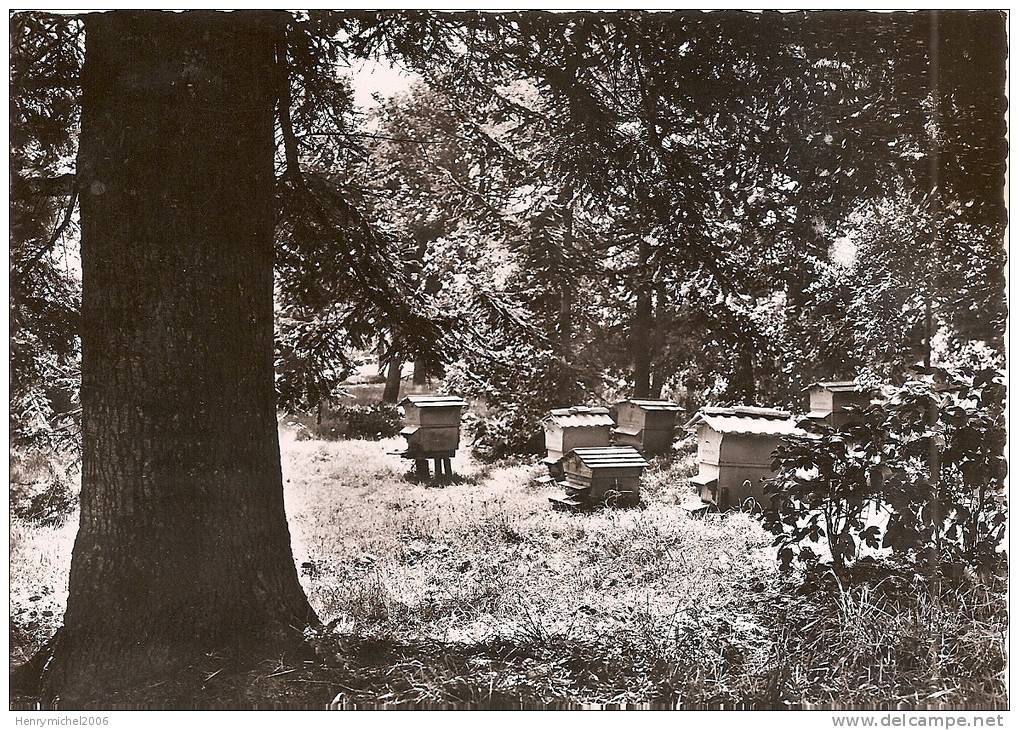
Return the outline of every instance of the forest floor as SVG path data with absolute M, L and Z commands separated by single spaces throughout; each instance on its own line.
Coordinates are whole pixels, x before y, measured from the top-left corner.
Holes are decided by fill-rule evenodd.
M 546 500 L 553 491 L 535 481 L 542 471 L 536 460 L 481 464 L 463 450 L 453 462 L 457 475 L 447 482 L 417 482 L 407 476 L 407 463 L 385 453 L 398 442 L 296 440 L 285 432 L 282 443 L 286 504 L 301 581 L 329 632 L 315 640 L 318 662 L 271 662 L 246 670 L 217 668 L 215 656 L 174 687 L 107 701 L 103 706 L 225 707 L 377 707 L 515 707 L 604 705 L 694 707 L 744 704 L 757 707 L 998 706 L 1004 705 L 1006 612 L 1002 585 L 943 587 L 936 596 L 926 584 L 905 575 L 842 586 L 802 586 L 778 575 L 769 536 L 748 513 L 692 517 L 679 506 L 690 494 L 691 454 L 655 463 L 644 477 L 642 507 L 580 514 L 554 513 Z M 14 519 L 11 528 L 11 664 L 23 663 L 58 627 L 66 598 L 66 579 L 76 522 L 74 515 L 61 524 L 45 526 Z

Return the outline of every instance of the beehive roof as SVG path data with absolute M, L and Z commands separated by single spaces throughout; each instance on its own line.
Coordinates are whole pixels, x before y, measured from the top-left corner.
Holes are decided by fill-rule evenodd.
M 806 391 L 818 387 L 835 392 L 863 392 L 868 390 L 854 381 L 818 381 L 807 386 L 802 390 Z
M 806 433 L 797 427 L 797 420 L 787 411 L 776 409 L 741 406 L 732 407 L 708 407 L 703 409 L 685 424 L 683 428 L 690 429 L 703 423 L 719 433 L 742 433 L 766 435 L 802 435 Z
M 575 406 L 567 408 L 554 409 L 543 419 L 543 423 L 550 423 L 561 428 L 582 426 L 589 427 L 612 426 L 614 423 L 607 408 L 599 407 Z
M 616 446 L 612 447 L 581 447 L 573 449 L 570 453 L 576 455 L 590 469 L 610 468 L 646 467 L 650 465 L 635 448 L 628 446 Z
M 671 402 L 662 400 L 636 399 L 631 398 L 623 401 L 621 403 L 629 402 L 637 406 L 643 410 L 652 411 L 670 411 L 677 412 L 682 410 L 681 406 Z
M 404 398 L 400 403 L 402 405 L 409 402 L 413 406 L 418 408 L 439 407 L 445 408 L 450 407 L 464 407 L 468 405 L 466 401 L 457 396 L 447 395 L 411 395 Z

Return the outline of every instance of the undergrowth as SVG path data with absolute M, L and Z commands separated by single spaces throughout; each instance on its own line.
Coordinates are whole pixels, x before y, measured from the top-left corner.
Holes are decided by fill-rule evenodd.
M 996 706 L 1007 702 L 1004 686 L 1006 612 L 1003 581 L 997 578 L 932 586 L 902 568 L 864 570 L 845 584 L 826 577 L 779 576 L 769 536 L 752 516 L 741 513 L 692 517 L 681 508 L 694 467 L 689 452 L 656 461 L 644 476 L 642 507 L 580 514 L 552 512 L 536 460 L 478 464 L 463 448 L 453 463 L 457 478 L 446 482 L 408 479 L 408 463 L 385 453 L 398 442 L 296 440 L 285 432 L 283 444 L 286 505 L 302 584 L 326 627 L 310 638 L 319 657 L 316 662 L 217 673 L 214 665 L 203 669 L 208 682 L 192 677 L 122 701 L 179 706 L 327 706 L 521 706 L 617 703 L 641 706 L 697 706 L 744 703 L 760 706 Z M 66 599 L 66 572 L 74 529 L 74 519 L 57 526 L 15 520 L 12 530 L 12 663 L 19 663 L 54 630 Z

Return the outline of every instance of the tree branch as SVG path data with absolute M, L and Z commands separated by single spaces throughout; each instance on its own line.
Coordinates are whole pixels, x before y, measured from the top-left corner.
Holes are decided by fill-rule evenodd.
M 285 155 L 287 167 L 283 178 L 293 180 L 296 184 L 301 184 L 301 171 L 298 153 L 298 143 L 294 130 L 291 112 L 291 94 L 289 72 L 289 66 L 287 60 L 287 36 L 286 25 L 284 22 L 276 47 L 276 57 L 279 89 L 278 94 L 278 109 L 280 125 L 283 137 Z
M 17 285 L 23 284 L 28 274 L 31 270 L 46 253 L 51 250 L 63 234 L 70 222 L 77 202 L 78 195 L 76 190 L 72 192 L 65 210 L 63 219 L 55 229 L 48 240 L 42 245 L 20 269 L 16 278 Z
M 49 177 L 37 176 L 22 178 L 21 182 L 25 184 L 32 195 L 44 197 L 62 197 L 74 194 L 75 173 L 68 173 Z

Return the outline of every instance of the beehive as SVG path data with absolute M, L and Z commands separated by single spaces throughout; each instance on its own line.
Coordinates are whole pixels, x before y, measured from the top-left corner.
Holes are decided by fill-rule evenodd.
M 623 506 L 640 502 L 640 478 L 648 463 L 637 450 L 629 446 L 610 446 L 606 447 L 587 447 L 575 448 L 565 455 L 562 462 L 566 478 L 562 483 L 566 493 L 566 497 L 549 497 L 553 507 L 563 509 L 578 509 L 603 503 L 615 506 Z
M 456 396 L 422 395 L 413 395 L 405 398 L 400 404 L 404 409 L 404 427 L 399 434 L 407 441 L 407 449 L 401 456 L 412 459 L 449 458 L 453 456 L 459 445 L 459 435 L 461 410 L 468 405 L 464 400 Z
M 614 443 L 618 445 L 632 445 L 646 455 L 664 454 L 671 450 L 677 415 L 681 409 L 677 404 L 666 401 L 658 400 L 629 399 L 616 404 L 616 417 L 617 425 L 613 430 Z
M 542 421 L 545 435 L 545 442 L 547 453 L 545 463 L 554 477 L 558 478 L 562 476 L 561 462 L 563 455 L 578 447 L 609 446 L 611 437 L 611 429 L 614 424 L 607 408 L 598 407 L 574 406 L 572 407 L 552 410 Z
M 737 406 L 729 408 L 705 408 L 684 425 L 687 430 L 696 431 L 698 440 L 697 456 L 699 471 L 690 481 L 697 486 L 701 503 L 723 509 L 739 506 L 751 498 L 765 505 L 764 485 L 762 480 L 773 475 L 771 467 L 772 453 L 783 437 L 804 434 L 789 412 L 775 409 Z
M 809 410 L 807 417 L 816 421 L 823 421 L 836 429 L 860 419 L 858 414 L 850 411 L 846 407 L 864 408 L 870 404 L 872 393 L 870 389 L 863 387 L 852 381 L 830 381 L 815 383 L 804 389 L 809 395 Z

